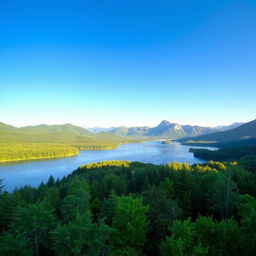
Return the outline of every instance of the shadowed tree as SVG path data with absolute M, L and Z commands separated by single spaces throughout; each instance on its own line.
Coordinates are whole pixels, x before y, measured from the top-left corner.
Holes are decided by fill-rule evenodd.
M 46 208 L 43 203 L 37 203 L 35 204 L 31 204 L 17 210 L 15 217 L 14 223 L 12 225 L 12 229 L 18 234 L 22 234 L 26 238 L 30 240 L 34 244 L 35 254 L 38 256 L 40 255 L 40 247 L 42 244 L 42 242 L 46 243 L 46 247 L 50 246 L 47 242 L 49 237 L 49 233 L 54 227 L 56 223 L 55 218 L 52 212 Z
M 251 196 L 246 194 L 247 195 L 240 195 L 239 198 L 237 206 L 238 209 L 238 213 L 241 218 L 240 223 L 241 223 L 244 236 L 243 239 L 243 249 L 247 254 L 244 255 L 256 255 L 256 199 Z
M 211 207 L 216 217 L 221 218 L 226 218 L 232 215 L 233 207 L 234 207 L 235 199 L 237 195 L 235 192 L 236 188 L 236 184 L 233 182 L 232 177 L 232 170 L 230 170 L 225 173 L 219 173 L 216 177 L 216 179 L 212 185 L 208 192 L 209 199 L 211 206 Z
M 0 246 L 1 244 L 0 256 L 18 256 L 16 255 L 23 256 L 30 256 L 34 255 L 33 248 L 32 250 L 31 242 L 27 239 L 22 236 L 23 235 L 18 235 L 16 236 L 10 233 L 5 233 L 4 235 L 0 237 Z
M 142 193 L 144 203 L 150 206 L 148 211 L 146 215 L 149 220 L 149 227 L 147 236 L 148 240 L 146 244 L 146 249 L 147 255 L 158 255 L 159 253 L 158 247 L 161 241 L 166 237 L 168 230 L 169 226 L 171 225 L 174 220 L 180 217 L 182 211 L 178 206 L 175 200 L 172 200 L 166 196 L 166 192 L 159 188 L 153 187 L 149 190 L 147 190 Z M 167 191 L 169 192 L 169 188 Z
M 2 193 L 4 194 L 0 194 L 0 233 L 8 229 L 9 224 L 10 224 L 13 219 L 14 213 L 16 209 L 17 206 L 15 201 L 13 197 L 13 195 L 6 193 Z
M 68 194 L 64 199 L 61 209 L 62 216 L 65 223 L 74 219 L 75 219 L 76 215 L 78 214 L 82 214 L 89 210 L 90 206 L 89 202 L 89 198 L 90 198 L 88 185 L 86 181 L 87 180 L 79 180 L 79 178 L 75 177 L 72 181 L 68 188 Z
M 54 243 L 53 247 L 56 255 L 65 256 L 82 256 L 84 255 L 97 256 L 106 251 L 105 241 L 108 239 L 109 234 L 111 230 L 106 224 L 100 220 L 99 225 L 92 222 L 91 214 L 88 211 L 81 215 L 78 213 L 75 219 L 66 224 L 62 226 L 60 225 L 52 232 L 52 236 Z
M 117 197 L 114 191 L 112 191 L 109 196 L 105 199 L 103 203 L 100 211 L 99 214 L 100 217 L 105 218 L 107 224 L 111 225 L 115 212 L 115 210 L 117 203 Z

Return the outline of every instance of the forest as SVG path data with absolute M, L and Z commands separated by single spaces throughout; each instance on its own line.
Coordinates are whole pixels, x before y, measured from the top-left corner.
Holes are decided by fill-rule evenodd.
M 171 256 L 200 256 L 204 255 L 217 256 L 256 255 L 256 169 L 251 167 L 249 163 L 243 166 L 238 162 L 218 162 L 210 161 L 204 164 L 189 165 L 175 162 L 163 165 L 144 164 L 139 162 L 119 161 L 106 161 L 81 166 L 71 174 L 60 180 L 56 180 L 51 176 L 46 184 L 42 183 L 38 188 L 26 186 L 9 193 L 3 191 L 0 195 L 0 255 L 16 256 L 45 255 L 77 256 L 84 255 L 95 256 L 99 255 L 120 256 Z
M 110 134 L 102 133 L 95 135 L 85 131 L 86 135 L 68 131 L 57 131 L 44 133 L 33 132 L 25 130 L 25 132 L 18 129 L 19 132 L 15 131 L 0 131 L 0 162 L 39 159 L 72 156 L 79 154 L 79 150 L 104 150 L 116 148 L 120 144 L 122 143 L 139 142 L 135 139 L 125 138 Z M 43 131 L 45 131 L 45 126 Z
M 77 155 L 79 152 L 77 148 L 61 144 L 45 143 L 12 143 L 8 144 L 0 144 L 0 162 L 4 162 L 11 161 L 39 159 L 53 158 L 60 157 L 64 157 Z
M 191 148 L 189 151 L 193 153 L 195 157 L 207 160 L 222 161 L 236 161 L 242 166 L 248 169 L 248 170 L 255 171 L 256 169 L 256 147 L 255 145 L 251 145 L 249 146 L 235 146 L 220 148 L 219 150 L 197 149 Z

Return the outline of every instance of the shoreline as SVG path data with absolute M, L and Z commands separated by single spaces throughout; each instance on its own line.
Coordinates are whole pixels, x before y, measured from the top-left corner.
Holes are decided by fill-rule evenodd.
M 115 146 L 96 149 L 79 149 L 78 147 L 78 152 L 74 154 L 70 154 L 57 156 L 37 157 L 35 157 L 20 159 L 22 158 L 12 159 L 4 160 L 0 160 L 0 165 L 6 163 L 12 163 L 25 161 L 29 161 L 46 160 L 62 158 L 78 156 L 81 150 L 82 151 L 93 151 L 110 150 L 115 149 L 119 147 L 119 146 L 123 144 L 121 143 Z M 124 144 L 131 144 L 129 143 L 122 143 Z M 135 142 L 130 142 L 133 143 Z

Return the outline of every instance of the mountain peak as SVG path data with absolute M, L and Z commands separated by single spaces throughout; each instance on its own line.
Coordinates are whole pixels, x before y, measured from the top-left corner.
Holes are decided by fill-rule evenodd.
M 157 126 L 168 126 L 172 123 L 171 122 L 167 120 L 165 120 L 161 121 L 161 123 Z

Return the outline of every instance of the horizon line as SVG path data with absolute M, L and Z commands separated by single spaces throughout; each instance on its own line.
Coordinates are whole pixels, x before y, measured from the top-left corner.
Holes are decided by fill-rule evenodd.
M 208 128 L 206 127 L 213 128 L 221 126 L 229 126 L 238 123 L 243 123 L 241 124 L 247 123 L 254 120 L 246 121 L 247 122 L 238 121 L 227 124 L 209 125 L 189 124 L 183 124 L 176 122 L 170 122 L 169 120 L 165 119 L 155 124 L 157 125 L 113 125 L 109 126 L 99 125 L 93 125 L 89 126 L 81 124 L 75 123 L 77 122 L 71 123 L 73 122 L 54 123 L 46 123 L 32 124 L 20 125 L 16 125 L 0 121 L 0 123 L 18 128 L 31 127 L 44 125 L 48 126 L 59 125 L 59 126 L 64 125 L 68 125 L 68 124 L 80 127 L 84 129 L 99 128 L 103 128 L 107 129 L 112 128 L 125 127 L 129 128 L 138 127 L 147 127 L 152 128 L 157 126 L 164 121 L 166 121 L 170 123 L 171 124 L 177 124 L 183 126 L 189 125 L 192 126 L 198 126 Z

